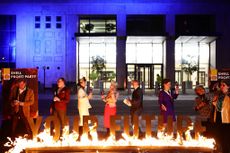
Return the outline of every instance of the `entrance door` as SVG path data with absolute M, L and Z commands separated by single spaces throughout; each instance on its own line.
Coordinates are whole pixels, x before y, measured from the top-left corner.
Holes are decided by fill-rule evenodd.
M 139 80 L 140 83 L 144 82 L 145 88 L 150 88 L 150 80 L 151 76 L 150 78 L 151 75 L 150 70 L 150 66 L 144 65 L 136 65 L 136 69 L 135 73 L 136 75 L 136 79 Z
M 135 79 L 139 81 L 140 83 L 144 82 L 145 88 L 150 89 L 151 89 L 155 88 L 155 84 L 157 80 L 157 73 L 162 79 L 163 73 L 163 68 L 162 64 L 131 64 L 127 65 L 128 74 L 127 76 L 127 80 L 130 81 L 133 79 Z

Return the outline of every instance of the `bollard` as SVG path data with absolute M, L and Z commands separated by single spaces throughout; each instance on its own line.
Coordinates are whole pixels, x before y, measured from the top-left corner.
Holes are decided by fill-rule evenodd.
M 130 80 L 127 84 L 128 92 L 128 94 L 131 94 L 131 84 Z
M 87 93 L 91 92 L 90 91 L 90 81 L 87 81 Z
M 156 80 L 155 85 L 155 95 L 158 95 L 159 93 L 159 84 Z
M 142 81 L 141 84 L 143 95 L 145 92 L 145 82 Z
M 99 85 L 100 93 L 104 91 L 103 86 L 103 81 L 101 80 L 99 80 Z
M 184 80 L 182 83 L 182 94 L 186 94 L 186 82 Z

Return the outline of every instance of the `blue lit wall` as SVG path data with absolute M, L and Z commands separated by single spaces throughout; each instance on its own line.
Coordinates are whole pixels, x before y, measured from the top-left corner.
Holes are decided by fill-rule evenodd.
M 117 36 L 126 36 L 126 15 L 131 14 L 161 14 L 166 15 L 166 31 L 171 38 L 174 38 L 175 34 L 175 15 L 182 14 L 214 14 L 216 18 L 216 31 L 220 39 L 217 40 L 217 68 L 225 68 L 230 66 L 228 55 L 230 48 L 230 28 L 230 12 L 229 14 L 230 7 L 228 2 L 217 1 L 217 0 L 210 2 L 206 0 L 162 0 L 128 0 L 124 2 L 121 0 L 112 1 L 104 0 L 68 0 L 66 3 L 60 0 L 34 0 L 31 2 L 28 0 L 22 0 L 18 3 L 17 0 L 1 0 L 0 5 L 0 15 L 16 15 L 16 54 L 15 59 L 16 63 L 16 67 L 37 67 L 39 70 L 39 80 L 42 84 L 44 80 L 44 66 L 50 68 L 45 70 L 46 74 L 46 86 L 51 86 L 56 80 L 60 76 L 66 77 L 68 81 L 76 81 L 76 41 L 73 34 L 78 31 L 78 17 L 81 15 L 107 15 L 105 14 L 117 15 Z M 166 67 L 174 63 L 174 47 L 173 43 L 169 43 L 165 48 L 169 50 L 168 54 Z M 35 28 L 35 16 L 40 16 L 40 29 Z M 56 17 L 61 15 L 61 28 L 56 28 Z M 51 21 L 47 22 L 46 19 L 47 15 L 51 17 Z M 46 28 L 47 23 L 51 24 L 51 28 Z M 166 69 L 168 75 L 172 70 Z M 120 46 L 121 50 L 125 50 L 124 47 Z
M 15 67 L 16 57 L 16 16 L 14 15 L 0 15 L 0 65 L 1 63 L 0 68 L 3 67 Z

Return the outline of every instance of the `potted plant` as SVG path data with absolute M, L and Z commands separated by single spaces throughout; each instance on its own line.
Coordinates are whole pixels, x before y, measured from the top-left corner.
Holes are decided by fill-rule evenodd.
M 99 56 L 93 56 L 91 61 L 92 67 L 91 66 L 92 71 L 90 75 L 90 80 L 94 81 L 93 82 L 94 87 L 97 88 L 99 83 L 97 82 L 102 79 L 102 73 L 103 69 L 107 68 L 106 67 L 105 63 L 106 65 L 106 63 L 105 59 Z
M 186 88 L 191 89 L 192 87 L 192 82 L 191 77 L 194 72 L 198 71 L 198 66 L 195 61 L 195 60 L 192 59 L 195 57 L 189 56 L 188 55 L 186 59 L 182 59 L 182 71 L 184 71 L 187 75 Z

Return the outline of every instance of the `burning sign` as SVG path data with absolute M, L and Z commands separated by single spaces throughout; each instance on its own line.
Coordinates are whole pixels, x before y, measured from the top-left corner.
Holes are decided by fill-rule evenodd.
M 78 116 L 75 116 L 72 126 L 72 132 L 69 131 L 69 126 L 66 126 L 61 132 L 59 120 L 53 116 L 48 116 L 45 120 L 44 128 L 43 132 L 38 131 L 42 125 L 43 117 L 39 116 L 35 121 L 30 117 L 29 122 L 33 135 L 33 139 L 30 140 L 22 137 L 16 138 L 14 142 L 10 141 L 5 145 L 14 147 L 8 151 L 11 152 L 19 152 L 23 150 L 34 149 L 34 148 L 39 149 L 50 147 L 53 148 L 63 148 L 68 149 L 68 147 L 78 147 L 76 148 L 87 146 L 97 148 L 101 148 L 121 146 L 125 147 L 130 146 L 147 147 L 168 147 L 170 146 L 199 148 L 200 147 L 208 149 L 214 149 L 214 145 L 215 143 L 214 139 L 209 139 L 202 136 L 199 134 L 205 131 L 205 128 L 201 126 L 201 121 L 197 120 L 193 125 L 190 116 L 177 116 L 177 137 L 173 139 L 173 131 L 172 127 L 173 122 L 172 118 L 168 118 L 168 126 L 167 133 L 162 131 L 163 127 L 163 117 L 154 115 L 145 115 L 141 116 L 141 120 L 145 120 L 145 137 L 139 138 L 139 120 L 138 116 L 134 117 L 134 125 L 130 131 L 129 116 L 127 115 L 124 116 L 118 115 L 111 117 L 110 123 L 111 123 L 110 138 L 99 140 L 97 131 L 98 125 L 98 120 L 96 116 L 84 116 L 83 125 L 83 134 L 81 137 L 80 141 L 77 141 L 79 136 Z M 120 121 L 123 125 L 123 132 L 120 139 L 116 140 L 116 132 L 122 130 L 121 125 L 116 121 Z M 151 122 L 157 120 L 158 124 L 157 125 L 156 131 L 152 131 L 153 128 Z M 194 137 L 190 134 L 193 129 L 195 135 Z

